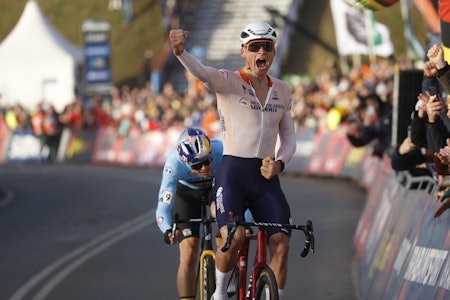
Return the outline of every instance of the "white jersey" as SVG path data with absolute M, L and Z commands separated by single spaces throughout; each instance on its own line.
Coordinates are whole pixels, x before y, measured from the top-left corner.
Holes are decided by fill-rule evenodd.
M 216 93 L 217 97 L 217 105 L 224 148 L 224 155 L 231 155 L 246 158 L 262 158 L 269 156 L 275 159 L 279 159 L 286 163 L 290 160 L 295 151 L 296 144 L 294 133 L 294 123 L 290 114 L 291 104 L 291 89 L 287 84 L 276 78 L 268 76 L 269 88 L 263 107 L 258 100 L 255 91 L 245 73 L 241 71 L 218 70 L 208 66 L 204 66 L 185 50 L 178 58 L 185 68 L 205 84 L 207 88 Z M 280 143 L 278 153 L 276 153 L 278 134 Z

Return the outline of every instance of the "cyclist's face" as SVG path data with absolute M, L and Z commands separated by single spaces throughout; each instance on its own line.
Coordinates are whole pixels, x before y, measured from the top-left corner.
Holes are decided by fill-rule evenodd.
M 257 41 L 252 41 L 241 48 L 241 54 L 246 60 L 246 68 L 256 75 L 262 75 L 267 74 L 275 56 L 276 51 L 275 50 L 273 41 L 263 40 L 259 40 Z
M 197 170 L 193 169 L 191 169 L 192 172 L 199 175 L 200 176 L 205 178 L 210 176 L 212 172 L 212 163 L 208 164 L 210 165 L 202 165 L 201 169 Z

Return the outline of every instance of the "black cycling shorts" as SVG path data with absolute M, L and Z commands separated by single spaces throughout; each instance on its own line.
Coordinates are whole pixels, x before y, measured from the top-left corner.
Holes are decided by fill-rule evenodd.
M 212 202 L 211 195 L 211 188 L 194 190 L 178 182 L 177 187 L 176 196 L 174 204 L 172 211 L 172 216 L 177 215 L 179 220 L 184 220 L 197 218 L 201 218 L 201 200 L 200 200 L 202 196 L 206 197 L 208 205 Z M 200 227 L 201 223 L 195 222 L 190 223 L 178 223 L 177 227 L 180 231 L 181 234 L 179 238 L 179 241 L 189 237 L 195 237 L 199 238 L 200 234 Z M 209 207 L 208 210 L 209 213 Z

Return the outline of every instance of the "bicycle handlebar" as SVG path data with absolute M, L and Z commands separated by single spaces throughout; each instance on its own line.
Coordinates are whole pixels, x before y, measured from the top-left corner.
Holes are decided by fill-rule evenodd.
M 179 219 L 179 217 L 178 213 L 175 213 L 172 218 L 172 236 L 175 236 L 175 232 L 177 228 L 177 224 L 182 223 L 212 223 L 216 222 L 216 218 L 211 217 L 203 218 L 197 218 L 183 219 Z
M 304 231 L 305 239 L 304 247 L 301 253 L 300 252 L 301 257 L 306 257 L 310 250 L 314 255 L 315 248 L 315 244 L 313 230 L 313 225 L 311 220 L 307 220 L 306 225 L 284 224 L 276 223 L 254 222 L 245 222 L 241 217 L 237 217 L 233 220 L 228 222 L 227 226 L 228 228 L 228 234 L 227 239 L 225 245 L 221 249 L 222 252 L 226 252 L 230 248 L 232 240 L 236 231 L 238 226 L 250 227 L 269 228 L 284 228 Z

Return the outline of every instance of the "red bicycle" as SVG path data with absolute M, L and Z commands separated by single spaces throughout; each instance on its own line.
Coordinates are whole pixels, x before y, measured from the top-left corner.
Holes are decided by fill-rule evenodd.
M 234 270 L 228 286 L 228 296 L 233 299 L 242 300 L 255 300 L 264 299 L 278 300 L 278 288 L 274 273 L 266 263 L 267 251 L 267 229 L 275 227 L 278 228 L 284 228 L 303 231 L 305 238 L 305 242 L 304 247 L 301 253 L 301 257 L 306 257 L 310 250 L 313 254 L 315 249 L 312 221 L 308 220 L 305 225 L 284 224 L 257 222 L 247 222 L 239 218 L 236 218 L 227 224 L 228 230 L 227 240 L 221 251 L 226 251 L 230 248 L 231 242 L 238 226 L 243 226 L 249 229 L 253 227 L 258 227 L 257 233 L 250 233 L 246 235 L 246 240 L 238 252 L 238 263 Z M 252 240 L 257 240 L 256 253 L 247 286 L 247 266 L 250 242 Z

